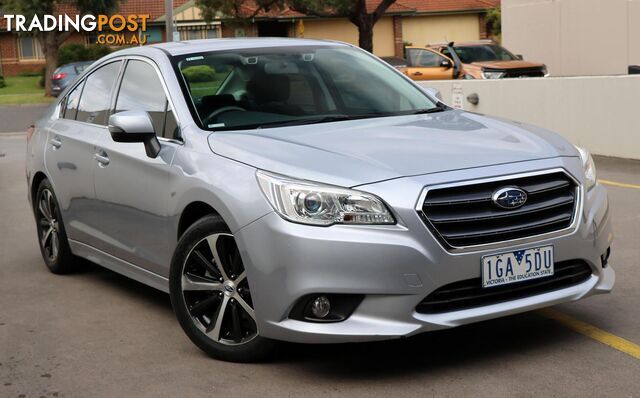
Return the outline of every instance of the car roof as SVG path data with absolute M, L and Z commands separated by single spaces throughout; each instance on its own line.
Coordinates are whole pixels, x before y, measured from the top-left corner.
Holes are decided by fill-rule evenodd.
M 463 46 L 471 46 L 492 45 L 497 45 L 499 44 L 492 40 L 479 40 L 475 41 L 459 42 L 454 42 L 454 47 Z M 438 43 L 434 43 L 427 45 L 430 47 L 444 47 L 448 45 L 448 43 L 442 42 Z
M 182 55 L 192 53 L 241 49 L 257 48 L 280 47 L 309 46 L 339 46 L 352 47 L 352 45 L 337 41 L 290 38 L 222 38 L 218 39 L 192 40 L 188 41 L 168 42 L 155 44 L 145 47 L 150 47 L 160 49 L 172 55 Z

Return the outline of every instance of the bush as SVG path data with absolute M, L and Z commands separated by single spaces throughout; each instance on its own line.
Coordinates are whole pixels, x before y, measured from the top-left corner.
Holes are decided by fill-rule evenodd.
M 74 62 L 90 61 L 94 61 L 112 52 L 111 49 L 107 46 L 95 44 L 87 45 L 77 43 L 73 43 L 62 46 L 58 49 L 58 66 Z
M 501 38 L 501 8 L 491 8 L 487 13 L 485 19 L 487 26 L 487 30 L 490 35 L 500 42 Z
M 5 80 L 3 76 L 1 74 L 0 77 L 0 88 L 2 88 L 6 86 Z
M 188 67 L 182 70 L 184 76 L 189 83 L 208 82 L 216 80 L 215 70 L 208 66 L 204 65 L 200 65 L 198 66 L 194 66 Z

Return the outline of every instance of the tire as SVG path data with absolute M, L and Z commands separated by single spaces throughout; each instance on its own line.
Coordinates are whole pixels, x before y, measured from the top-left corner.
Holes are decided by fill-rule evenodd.
M 56 196 L 50 183 L 46 178 L 40 182 L 38 187 L 33 205 L 38 236 L 38 244 L 44 261 L 49 270 L 55 274 L 67 274 L 75 271 L 78 266 L 78 258 L 72 254 L 69 245 Z
M 194 344 L 211 357 L 225 361 L 238 362 L 254 362 L 266 358 L 271 352 L 276 343 L 259 335 L 248 283 L 241 257 L 233 236 L 220 216 L 205 216 L 192 225 L 180 238 L 171 263 L 170 276 L 170 295 L 173 308 L 180 325 Z

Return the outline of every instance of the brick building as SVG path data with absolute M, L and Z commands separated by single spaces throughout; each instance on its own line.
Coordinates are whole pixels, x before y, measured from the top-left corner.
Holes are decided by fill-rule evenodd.
M 404 42 L 419 45 L 446 40 L 475 40 L 486 37 L 486 26 L 484 16 L 487 10 L 500 5 L 500 0 L 397 0 L 374 27 L 374 53 L 380 56 L 401 55 Z M 303 15 L 287 9 L 258 15 L 248 24 L 233 21 L 221 15 L 209 24 L 205 22 L 193 0 L 174 0 L 174 18 L 181 40 L 227 37 L 260 36 L 277 36 L 334 39 L 357 44 L 357 28 L 344 18 L 321 18 Z M 0 73 L 9 76 L 28 71 L 40 71 L 44 65 L 44 56 L 38 40 L 33 37 L 7 32 L 5 19 L 0 18 Z M 143 34 L 147 35 L 149 43 L 165 41 L 164 0 L 121 0 L 117 13 L 125 15 L 134 14 L 149 14 L 147 30 Z M 95 35 L 74 32 L 65 42 L 96 43 Z M 74 10 L 67 6 L 59 6 L 58 13 L 76 14 Z M 368 8 L 373 10 L 381 0 L 367 0 Z M 253 11 L 248 7 L 247 12 Z

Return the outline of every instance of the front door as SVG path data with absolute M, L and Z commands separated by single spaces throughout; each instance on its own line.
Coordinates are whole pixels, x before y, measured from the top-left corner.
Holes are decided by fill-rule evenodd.
M 407 61 L 408 65 L 404 72 L 413 80 L 421 81 L 424 80 L 442 80 L 453 79 L 453 61 L 434 51 L 420 48 L 407 48 Z
M 117 257 L 160 275 L 168 276 L 168 267 L 177 239 L 173 232 L 170 216 L 167 211 L 170 194 L 170 169 L 174 154 L 181 144 L 171 139 L 176 138 L 177 125 L 159 76 L 152 64 L 142 59 L 132 59 L 127 62 L 115 103 L 115 113 L 131 110 L 146 110 L 152 119 L 155 130 L 161 141 L 161 151 L 156 158 L 147 157 L 143 143 L 115 143 L 109 134 L 102 135 L 97 144 L 97 154 L 101 157 L 95 168 L 95 183 L 96 195 L 101 207 L 100 222 L 104 237 L 101 249 Z

